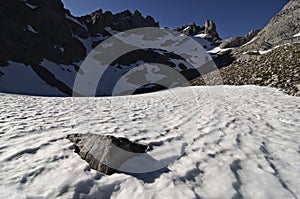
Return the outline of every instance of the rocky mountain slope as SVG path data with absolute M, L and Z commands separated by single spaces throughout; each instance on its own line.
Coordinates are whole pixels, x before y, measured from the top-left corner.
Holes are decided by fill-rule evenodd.
M 0 42 L 2 47 L 0 51 L 0 92 L 53 96 L 71 96 L 74 92 L 73 88 L 76 76 L 88 72 L 80 68 L 89 53 L 100 43 L 118 33 L 128 30 L 144 27 L 159 27 L 159 23 L 150 16 L 145 17 L 138 11 L 132 13 L 128 10 L 114 14 L 108 11 L 104 12 L 100 9 L 88 15 L 80 17 L 75 17 L 65 8 L 60 0 L 47 1 L 43 0 L 2 0 L 2 7 L 0 11 Z M 236 84 L 244 84 L 253 83 L 261 85 L 268 85 L 270 80 L 264 79 L 258 83 L 242 76 L 240 70 L 249 70 L 242 68 L 246 65 L 258 64 L 254 61 L 261 58 L 259 51 L 264 50 L 269 50 L 279 45 L 298 43 L 300 34 L 299 4 L 298 0 L 291 0 L 270 22 L 264 29 L 251 31 L 247 35 L 240 37 L 234 37 L 222 40 L 217 32 L 216 24 L 208 19 L 202 27 L 194 23 L 174 29 L 182 34 L 190 37 L 204 48 L 212 57 L 217 67 L 232 66 L 229 68 L 241 68 L 236 70 L 236 75 L 226 75 L 229 69 L 222 69 L 225 83 Z M 192 80 L 200 75 L 197 71 L 189 67 L 189 63 L 183 58 L 171 52 L 159 49 L 139 49 L 114 60 L 105 78 L 107 89 L 98 89 L 96 93 L 98 96 L 111 95 L 114 84 L 118 82 L 119 78 L 135 67 L 147 63 L 155 63 L 162 64 L 174 69 L 180 73 L 188 80 Z M 298 66 L 299 61 L 287 60 L 283 64 L 281 57 L 276 55 L 274 59 L 269 57 L 275 63 L 277 58 L 283 66 L 293 63 L 293 67 L 284 67 L 289 74 L 293 74 L 294 68 Z M 160 90 L 166 87 L 154 84 L 139 88 L 135 93 L 141 93 Z M 288 93 L 296 94 L 299 82 L 296 77 L 288 80 L 293 84 Z M 150 75 L 158 75 L 153 71 L 142 73 L 143 79 Z M 286 90 L 288 86 L 283 86 L 277 82 L 272 85 Z M 271 65 L 265 66 L 263 61 L 258 67 L 267 68 Z M 201 84 L 201 80 L 195 80 L 193 84 Z M 282 82 L 286 81 L 284 76 L 280 76 Z M 292 49 L 292 57 L 297 56 Z M 298 48 L 297 44 L 290 49 Z M 233 77 L 239 77 L 239 82 Z M 268 78 L 269 75 L 262 75 Z M 261 72 L 265 70 L 255 70 Z M 168 43 L 167 38 L 164 42 Z
M 278 88 L 284 91 L 289 94 L 296 96 L 300 96 L 300 43 L 296 43 L 298 44 L 285 45 L 272 50 L 264 54 L 252 52 L 243 55 L 243 58 L 237 60 L 228 66 L 220 69 L 218 72 L 220 72 L 224 84 L 229 85 L 251 85 L 268 86 Z M 214 72 L 192 81 L 192 85 L 204 85 L 214 80 L 215 73 Z M 202 78 L 205 78 L 207 82 L 205 83 Z
M 299 42 L 298 38 L 293 36 L 300 32 L 300 4 L 299 0 L 290 0 L 278 14 L 274 17 L 271 20 L 258 34 L 253 40 L 246 45 L 237 50 L 239 51 L 262 50 L 266 50 L 276 46 L 285 44 L 290 43 Z
M 228 63 L 220 71 L 224 84 L 235 85 L 242 85 L 251 84 L 263 86 L 269 86 L 281 89 L 287 93 L 293 95 L 300 96 L 300 25 L 300 5 L 298 0 L 291 0 L 275 17 L 271 19 L 267 26 L 260 31 L 254 31 L 243 37 L 235 37 L 222 41 L 219 47 L 222 48 L 233 48 L 220 55 L 219 59 L 223 59 L 222 63 Z M 192 81 L 192 85 L 205 85 L 203 78 L 214 80 L 214 72 L 204 77 Z
M 0 54 L 0 91 L 5 92 L 29 94 L 42 95 L 52 95 L 59 96 L 72 95 L 72 88 L 76 75 L 81 72 L 80 65 L 90 51 L 98 44 L 119 31 L 142 27 L 158 27 L 159 25 L 151 16 L 143 17 L 137 10 L 133 13 L 127 10 L 123 12 L 115 14 L 108 12 L 103 13 L 101 9 L 93 13 L 82 17 L 75 17 L 65 8 L 60 0 L 47 1 L 29 0 L 1 0 L 2 6 L 0 13 L 0 41 L 1 45 Z
M 101 42 L 120 32 L 137 28 L 148 27 L 159 27 L 159 23 L 154 20 L 151 16 L 144 17 L 140 12 L 136 11 L 132 13 L 128 10 L 114 14 L 108 11 L 104 12 L 100 9 L 88 15 L 80 17 L 75 17 L 66 9 L 60 0 L 46 1 L 48 0 L 2 0 L 2 8 L 0 11 L 0 26 L 3 27 L 0 33 L 0 42 L 2 47 L 0 50 L 0 91 L 3 92 L 27 94 L 53 96 L 71 96 L 73 93 L 73 88 L 76 76 L 87 72 L 80 68 L 87 55 Z M 144 63 L 154 63 L 163 64 L 175 69 L 189 80 L 199 76 L 198 72 L 191 70 L 181 57 L 171 52 L 157 49 L 141 49 L 114 60 L 110 69 L 115 72 L 107 76 L 105 85 L 107 89 L 98 89 L 96 95 L 102 96 L 111 94 L 111 88 L 121 75 L 126 73 L 135 66 Z M 211 21 L 207 21 L 203 29 L 203 34 L 195 35 L 194 39 L 208 50 L 212 49 L 217 46 L 215 40 L 219 39 L 215 24 Z M 137 93 L 159 90 L 162 88 L 153 86 L 142 88 L 137 91 Z

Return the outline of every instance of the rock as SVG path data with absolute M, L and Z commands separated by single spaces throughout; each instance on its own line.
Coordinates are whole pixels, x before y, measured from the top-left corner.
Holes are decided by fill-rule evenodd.
M 83 159 L 87 161 L 92 168 L 102 173 L 110 175 L 117 172 L 122 172 L 117 169 L 122 165 L 122 164 L 129 159 L 140 155 L 145 153 L 150 146 L 142 144 L 132 142 L 125 138 L 119 138 L 109 135 L 103 135 L 93 134 L 87 133 L 89 134 L 71 134 L 67 136 L 67 139 L 74 143 L 75 148 L 75 152 Z
M 2 1 L 3 8 L 0 13 L 0 24 L 1 28 L 0 35 L 0 42 L 2 49 L 7 49 L 0 52 L 0 62 L 1 65 L 9 60 L 30 65 L 34 64 L 38 64 L 44 59 L 60 64 L 70 64 L 82 60 L 86 55 L 86 50 L 83 44 L 74 37 L 73 35 L 83 38 L 88 38 L 88 32 L 81 26 L 66 18 L 66 15 L 68 15 L 69 11 L 65 10 L 61 1 L 60 0 L 46 1 L 31 0 L 30 4 L 23 1 Z M 62 52 L 58 49 L 64 47 L 64 52 Z M 60 48 L 55 48 L 56 45 Z
M 173 29 L 188 36 L 193 36 L 198 34 L 202 32 L 202 33 L 206 34 L 206 38 L 213 41 L 217 41 L 221 39 L 220 38 L 217 32 L 215 23 L 211 20 L 206 20 L 206 21 L 203 27 L 197 25 L 193 22 L 189 25 L 184 26 Z
M 215 23 L 211 20 L 206 20 L 204 27 L 204 33 L 205 33 L 207 38 L 209 38 L 214 41 L 220 40 L 220 38 L 217 32 Z
M 263 50 L 269 49 L 276 46 L 289 43 L 295 43 L 299 40 L 293 36 L 300 32 L 300 16 L 299 18 L 300 7 L 299 0 L 290 0 L 278 14 L 274 17 L 271 20 L 258 34 L 255 41 L 243 47 L 240 51 Z
M 72 66 L 77 63 L 83 61 L 91 49 L 100 42 L 112 35 L 104 29 L 107 27 L 115 31 L 125 31 L 133 28 L 144 27 L 156 27 L 160 25 L 150 16 L 144 17 L 137 11 L 133 14 L 128 10 L 121 13 L 114 14 L 108 11 L 103 13 L 101 9 L 82 17 L 74 17 L 69 10 L 65 9 L 61 0 L 34 0 L 20 1 L 2 0 L 0 12 L 0 27 L 1 25 L 0 38 L 1 49 L 0 56 L 0 66 L 6 66 L 11 67 L 9 62 L 16 62 L 32 68 L 32 77 L 36 76 L 39 77 L 28 80 L 28 84 L 40 84 L 39 81 L 58 89 L 57 95 L 72 95 L 72 88 L 76 75 L 76 71 L 84 72 L 78 69 L 74 71 Z M 4 69 L 0 74 L 2 82 L 7 74 Z M 27 93 L 31 93 L 31 91 L 25 91 L 21 84 L 18 92 Z M 14 76 L 10 75 L 7 79 L 15 80 Z M 39 95 L 45 91 L 38 91 L 34 94 Z M 55 67 L 49 66 L 50 63 Z M 22 68 L 19 73 L 22 73 Z
M 259 52 L 251 52 L 240 56 L 228 66 L 220 69 L 219 71 L 222 77 L 224 84 L 235 85 L 248 85 L 269 86 L 277 88 L 291 95 L 300 96 L 300 77 L 299 79 L 300 69 L 299 65 L 300 61 L 300 43 L 296 43 L 278 47 L 264 54 L 260 54 Z M 190 85 L 205 85 L 201 78 L 192 81 Z
M 255 37 L 259 32 L 261 30 L 252 30 L 252 31 L 245 35 L 246 36 L 238 37 L 232 37 L 228 39 L 223 40 L 220 45 L 219 47 L 222 48 L 232 48 L 241 46 L 245 44 Z
M 188 26 L 182 31 L 183 33 L 184 34 L 188 36 L 192 36 L 197 34 L 201 31 L 201 27 L 196 25 L 193 21 L 189 26 Z
M 126 10 L 120 13 L 114 14 L 108 11 L 103 14 L 101 9 L 91 14 L 81 17 L 81 20 L 85 23 L 88 28 L 89 32 L 94 35 L 99 34 L 104 34 L 105 32 L 105 27 L 109 27 L 114 30 L 120 31 L 124 31 L 136 28 L 147 27 L 159 27 L 159 23 L 155 22 L 155 20 L 150 16 L 143 17 L 141 13 L 140 12 L 136 10 L 133 14 L 128 10 Z

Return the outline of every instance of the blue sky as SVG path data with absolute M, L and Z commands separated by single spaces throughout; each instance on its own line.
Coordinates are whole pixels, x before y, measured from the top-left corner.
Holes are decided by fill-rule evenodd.
M 258 29 L 264 27 L 273 16 L 281 10 L 288 0 L 62 0 L 66 8 L 70 10 L 73 15 L 78 16 L 84 15 L 101 8 L 105 11 L 108 10 L 114 13 L 128 9 L 132 11 L 139 10 L 144 16 L 151 15 L 155 20 L 160 22 L 160 26 L 173 28 L 195 22 L 200 25 L 204 24 L 206 19 L 212 19 L 216 23 L 218 32 L 222 38 L 227 38 L 231 36 L 238 36 L 243 35 L 254 29 Z

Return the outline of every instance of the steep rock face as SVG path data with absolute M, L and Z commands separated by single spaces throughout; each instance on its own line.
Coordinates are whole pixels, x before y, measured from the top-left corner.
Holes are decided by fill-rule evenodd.
M 83 45 L 80 41 L 73 37 L 73 35 L 77 35 L 83 38 L 87 38 L 88 34 L 83 27 L 69 20 L 64 16 L 68 14 L 59 0 L 47 1 L 40 1 L 36 0 L 26 1 L 13 1 L 5 0 L 2 4 L 0 15 L 0 24 L 1 28 L 0 35 L 1 50 L 0 57 L 0 65 L 7 65 L 8 60 L 29 64 L 37 64 L 41 62 L 43 58 L 47 58 L 49 60 L 59 64 L 69 64 L 80 60 L 85 57 L 85 49 Z
M 264 50 L 269 49 L 275 46 L 288 43 L 292 43 L 298 40 L 299 38 L 293 36 L 300 33 L 300 5 L 299 0 L 292 0 L 274 17 L 273 17 L 266 27 L 262 29 L 262 30 L 257 36 L 255 40 L 247 45 L 241 49 L 242 51 L 251 50 Z
M 223 40 L 219 47 L 222 48 L 232 48 L 241 46 L 245 44 L 251 40 L 258 34 L 260 30 L 252 30 L 252 31 L 245 35 L 241 37 L 232 37 L 228 39 Z
M 217 32 L 215 23 L 211 20 L 206 20 L 204 27 L 204 32 L 207 36 L 209 38 L 213 40 L 214 41 L 220 40 L 220 38 Z

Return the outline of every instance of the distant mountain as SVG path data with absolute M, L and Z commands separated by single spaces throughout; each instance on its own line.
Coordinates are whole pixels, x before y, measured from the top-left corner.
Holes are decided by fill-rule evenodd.
M 99 10 L 89 15 L 81 17 L 74 17 L 64 6 L 60 0 L 2 0 L 0 14 L 0 41 L 1 45 L 0 54 L 0 91 L 5 92 L 28 94 L 64 96 L 72 94 L 72 88 L 77 72 L 80 72 L 79 66 L 84 59 L 94 46 L 112 35 L 114 31 L 123 31 L 129 29 L 143 27 L 157 27 L 160 25 L 150 16 L 144 17 L 136 10 L 133 14 L 127 10 L 121 13 L 113 14 L 110 12 L 103 13 Z
M 72 96 L 76 75 L 87 73 L 80 67 L 89 53 L 100 43 L 118 33 L 128 30 L 145 27 L 159 27 L 159 23 L 150 16 L 144 17 L 138 10 L 133 13 L 128 10 L 114 14 L 108 11 L 104 12 L 100 9 L 88 15 L 80 17 L 74 17 L 64 6 L 61 0 L 2 0 L 2 6 L 0 10 L 0 92 L 53 96 Z M 208 19 L 202 27 L 194 23 L 174 29 L 182 34 L 190 37 L 204 48 L 213 58 L 218 68 L 250 60 L 249 56 L 260 56 L 253 55 L 253 51 L 268 50 L 278 45 L 298 43 L 300 35 L 299 0 L 291 0 L 278 15 L 276 15 L 264 29 L 252 31 L 243 37 L 234 37 L 223 40 L 219 37 L 215 23 Z M 199 72 L 190 67 L 189 63 L 181 57 L 173 53 L 160 49 L 144 49 L 136 50 L 114 60 L 109 69 L 105 74 L 103 87 L 97 89 L 97 96 L 112 95 L 113 87 L 123 75 L 137 66 L 147 63 L 154 63 L 166 65 L 182 74 L 188 81 L 200 76 Z M 165 89 L 162 85 L 151 84 L 137 89 L 134 93 L 142 93 Z M 168 82 L 173 85 L 172 81 L 176 82 L 174 76 Z M 153 69 L 150 74 L 156 74 Z M 142 76 L 147 76 L 147 70 Z M 167 37 L 165 42 L 169 43 Z
M 80 17 L 73 17 L 69 10 L 65 9 L 61 0 L 2 0 L 2 7 L 0 13 L 0 41 L 1 45 L 0 54 L 0 91 L 5 92 L 27 94 L 53 96 L 68 96 L 72 95 L 74 82 L 77 74 L 82 74 L 86 72 L 79 68 L 90 51 L 101 42 L 115 34 L 124 31 L 142 27 L 159 27 L 159 23 L 150 16 L 143 17 L 141 13 L 136 10 L 133 14 L 128 10 L 114 14 L 108 11 L 104 12 L 100 9 L 88 15 Z M 115 83 L 121 75 L 125 73 L 139 62 L 154 63 L 158 63 L 177 68 L 178 71 L 183 73 L 187 79 L 192 79 L 200 75 L 197 71 L 190 70 L 186 65 L 177 65 L 184 61 L 180 57 L 161 50 L 141 49 L 118 59 L 114 61 L 113 72 L 107 75 L 107 88 L 101 91 L 97 91 L 97 95 L 111 95 L 112 90 L 109 87 Z M 214 40 L 219 39 L 215 29 L 215 24 L 208 20 L 204 29 L 205 34 L 205 38 L 200 35 L 195 35 L 194 39 L 201 43 L 208 51 L 216 47 Z M 147 86 L 147 87 L 139 89 L 138 93 L 161 89 Z

